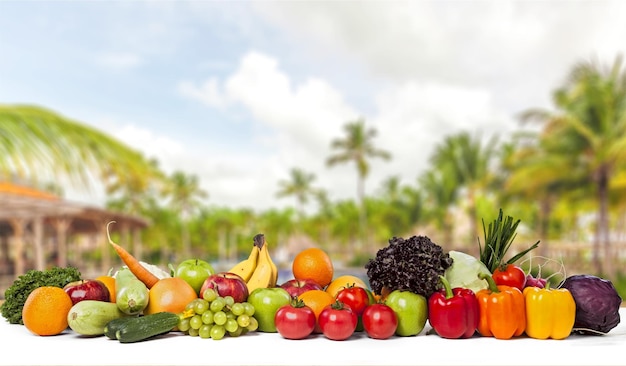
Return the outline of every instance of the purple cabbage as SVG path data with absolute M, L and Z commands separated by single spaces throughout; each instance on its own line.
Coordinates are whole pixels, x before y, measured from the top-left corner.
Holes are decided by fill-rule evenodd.
M 574 298 L 576 305 L 576 314 L 573 332 L 579 334 L 606 334 L 620 323 L 620 317 L 619 310 L 622 300 L 617 291 L 610 280 L 591 275 L 580 274 L 567 277 L 560 286 L 569 290 Z

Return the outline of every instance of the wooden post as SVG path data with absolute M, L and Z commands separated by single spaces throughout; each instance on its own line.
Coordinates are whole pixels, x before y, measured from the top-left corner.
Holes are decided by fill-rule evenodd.
M 43 243 L 44 239 L 43 230 L 43 217 L 35 217 L 33 220 L 33 239 L 34 247 L 35 269 L 40 271 L 44 270 L 46 266 L 45 259 L 44 247 Z
M 9 254 L 9 236 L 0 236 L 0 263 L 2 267 L 0 271 L 0 275 L 11 274 L 13 273 L 13 268 L 14 266 L 10 259 Z
M 15 265 L 15 275 L 17 276 L 21 275 L 25 273 L 24 256 L 24 235 L 26 223 L 25 219 L 14 218 L 16 219 L 8 219 L 11 225 L 14 233 L 13 240 L 14 238 L 15 257 L 14 261 Z
M 57 264 L 60 267 L 65 267 L 68 265 L 67 254 L 67 233 L 71 222 L 71 218 L 58 218 L 54 221 L 54 225 L 56 232 L 57 246 L 56 250 L 58 255 Z

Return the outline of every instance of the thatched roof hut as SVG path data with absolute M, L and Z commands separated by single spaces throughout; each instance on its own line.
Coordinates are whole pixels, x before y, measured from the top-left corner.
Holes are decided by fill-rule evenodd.
M 84 253 L 93 253 L 96 258 L 100 258 L 100 268 L 105 270 L 111 267 L 112 250 L 108 247 L 107 232 L 107 224 L 112 221 L 116 222 L 111 231 L 119 231 L 124 239 L 125 244 L 136 255 L 141 255 L 141 230 L 148 225 L 148 221 L 140 217 L 120 213 L 65 200 L 55 195 L 28 187 L 8 182 L 0 182 L 0 276 L 14 278 L 31 269 L 40 270 L 54 266 L 82 265 Z

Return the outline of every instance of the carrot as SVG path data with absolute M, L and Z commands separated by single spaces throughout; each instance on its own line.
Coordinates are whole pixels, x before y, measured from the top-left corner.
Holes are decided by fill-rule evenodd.
M 147 269 L 133 256 L 129 252 L 119 245 L 113 242 L 111 239 L 108 228 L 111 223 L 115 223 L 115 221 L 112 221 L 107 224 L 107 235 L 109 243 L 112 245 L 118 255 L 121 259 L 126 265 L 133 274 L 150 289 L 159 279 L 157 276 L 152 273 Z

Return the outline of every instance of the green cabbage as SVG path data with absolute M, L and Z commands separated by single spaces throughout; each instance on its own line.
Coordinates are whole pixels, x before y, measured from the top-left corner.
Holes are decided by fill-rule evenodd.
M 470 289 L 475 292 L 488 288 L 488 284 L 486 280 L 478 278 L 478 274 L 481 273 L 491 275 L 491 273 L 485 265 L 478 259 L 466 253 L 455 251 L 449 251 L 449 255 L 453 260 L 452 266 L 445 271 L 444 276 L 452 288 L 459 287 Z

